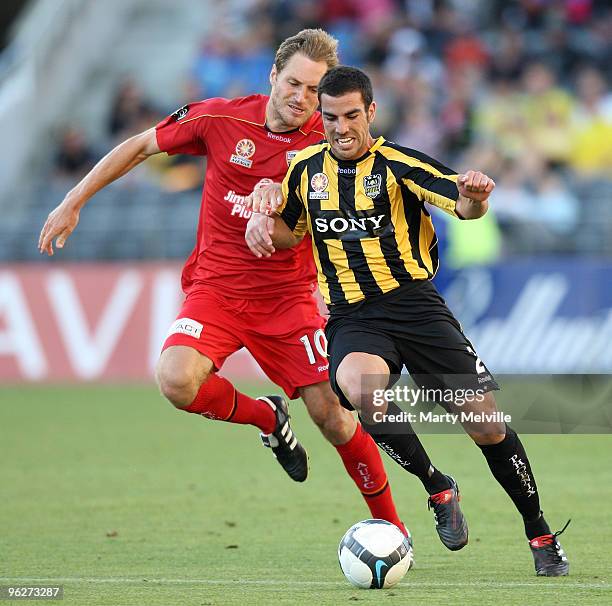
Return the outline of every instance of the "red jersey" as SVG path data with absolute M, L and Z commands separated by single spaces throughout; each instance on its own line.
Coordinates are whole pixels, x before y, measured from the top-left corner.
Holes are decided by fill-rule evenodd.
M 207 155 L 206 175 L 195 248 L 184 266 L 182 278 L 183 290 L 187 293 L 201 284 L 216 287 L 227 296 L 252 299 L 270 297 L 292 290 L 312 289 L 317 277 L 310 242 L 306 240 L 293 249 L 279 250 L 269 258 L 256 258 L 249 250 L 244 239 L 246 224 L 251 214 L 244 206 L 245 197 L 262 181 L 282 182 L 291 160 L 296 152 L 324 138 L 321 116 L 317 111 L 302 128 L 290 132 L 276 133 L 269 131 L 265 124 L 265 111 L 269 96 L 253 95 L 247 97 L 232 99 L 213 98 L 184 106 L 156 126 L 157 141 L 161 150 L 171 154 Z

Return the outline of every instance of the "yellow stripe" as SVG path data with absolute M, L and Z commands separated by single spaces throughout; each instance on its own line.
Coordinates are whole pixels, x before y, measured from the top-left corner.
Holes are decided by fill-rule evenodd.
M 410 190 L 416 195 L 418 199 L 432 204 L 454 217 L 457 217 L 455 210 L 456 205 L 456 201 L 431 191 L 420 186 L 410 179 L 402 179 L 402 180 Z
M 308 230 L 311 235 L 313 256 L 317 270 L 318 275 L 317 276 L 318 286 L 321 294 L 324 300 L 328 305 L 331 302 L 328 284 L 325 276 L 322 270 L 319 254 L 315 241 L 312 226 L 310 213 L 307 213 L 307 220 Z
M 363 238 L 360 240 L 365 257 L 371 272 L 379 287 L 385 292 L 397 288 L 399 284 L 392 274 L 386 260 L 380 244 L 380 238 Z M 360 164 L 358 176 L 356 177 L 355 190 L 355 202 L 357 210 L 370 210 L 375 208 L 373 199 L 365 194 L 364 181 L 364 175 L 371 175 L 376 158 L 373 153 L 366 161 Z M 381 188 L 389 186 L 389 172 L 387 169 L 387 183 L 382 183 Z
M 359 164 L 358 174 L 356 175 L 355 182 L 355 200 L 356 210 L 370 210 L 374 208 L 373 200 L 365 194 L 364 183 L 364 175 L 370 175 L 376 158 L 374 154 L 366 160 Z
M 323 241 L 327 248 L 330 261 L 335 267 L 338 280 L 347 300 L 350 302 L 364 298 L 364 295 L 356 279 L 353 271 L 349 265 L 346 253 L 342 247 L 342 242 L 339 240 L 330 240 Z
M 302 134 L 306 136 L 313 132 L 318 134 L 322 136 L 323 137 L 325 137 L 325 133 L 315 129 L 313 129 L 308 133 L 304 131 L 300 128 L 299 131 Z
M 457 174 L 446 175 L 442 173 L 437 169 L 431 165 L 390 147 L 385 146 L 383 145 L 380 149 L 381 153 L 388 159 L 402 163 L 412 167 L 420 168 L 437 177 L 444 178 L 456 183 L 457 178 Z
M 423 262 L 431 275 L 433 275 L 434 271 L 433 264 L 430 253 L 430 243 L 434 234 L 434 230 L 431 218 L 426 215 L 422 210 L 421 213 L 421 227 L 419 235 L 419 240 L 420 252 Z
M 307 178 L 306 170 L 301 173 L 301 179 L 296 187 L 295 192 L 302 205 L 302 212 L 295 225 L 293 232 L 296 237 L 300 238 L 304 236 L 308 227 L 308 220 L 307 222 L 308 214 L 306 205 L 304 202 L 302 194 L 302 190 L 305 173 Z M 277 212 L 277 213 L 282 212 L 286 206 L 286 200 Z
M 308 171 L 305 165 L 300 176 L 300 181 L 297 189 L 299 196 L 303 203 L 305 208 L 308 209 L 308 201 L 304 200 L 304 195 L 306 195 L 308 191 Z
M 395 237 L 402 261 L 407 272 L 415 278 L 426 278 L 427 274 L 423 269 L 419 267 L 412 254 L 408 231 L 408 225 L 404 211 L 403 200 L 399 186 L 389 168 L 387 167 L 387 189 L 389 197 L 391 201 L 391 220 L 394 226 L 395 232 Z
M 384 156 L 390 160 L 396 161 L 411 167 L 419 168 L 436 177 L 445 179 L 456 184 L 458 174 L 446 175 L 431 165 L 390 147 L 383 146 L 380 151 Z M 410 179 L 404 178 L 402 180 L 407 186 L 419 199 L 435 205 L 454 217 L 457 217 L 455 210 L 456 202 L 454 199 L 448 198 L 437 193 L 422 187 Z
M 205 117 L 212 118 L 222 118 L 234 120 L 242 122 L 261 127 L 265 127 L 265 121 L 262 123 L 255 122 L 234 116 L 226 115 L 203 114 L 178 122 L 177 124 L 181 125 L 189 122 L 195 120 Z M 300 127 L 299 132 L 306 136 L 313 132 L 325 137 L 325 133 L 320 131 L 316 129 L 312 129 L 309 133 L 301 129 Z
M 176 123 L 179 125 L 182 125 L 195 120 L 206 117 L 211 118 L 223 118 L 230 119 L 242 122 L 261 127 L 265 127 L 265 123 L 259 123 L 240 118 L 234 116 L 226 115 L 222 115 L 202 114 Z
M 311 157 L 323 151 L 329 145 L 326 143 L 317 144 L 309 146 L 304 149 L 299 151 L 293 159 L 291 164 L 294 166 L 298 163 Z
M 376 140 L 372 146 L 369 150 L 370 153 L 373 154 L 380 148 L 384 145 L 385 141 L 384 137 L 380 136 Z
M 329 181 L 327 191 L 329 195 L 329 200 L 318 200 L 313 202 L 320 202 L 320 210 L 339 210 L 338 178 L 337 169 L 337 164 L 333 158 L 327 153 L 323 152 L 323 165 L 322 172 L 328 177 Z
M 384 492 L 388 486 L 389 484 L 387 479 L 383 485 L 383 486 L 374 490 L 370 491 L 361 490 L 362 494 L 367 496 L 376 494 Z
M 362 238 L 360 242 L 368 264 L 369 268 L 379 287 L 385 292 L 396 288 L 400 285 L 391 273 L 381 248 L 380 238 Z

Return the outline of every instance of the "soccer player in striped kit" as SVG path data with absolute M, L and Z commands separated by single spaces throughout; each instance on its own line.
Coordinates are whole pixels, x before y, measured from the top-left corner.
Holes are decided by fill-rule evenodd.
M 254 212 L 278 211 L 273 215 L 251 220 L 245 237 L 253 253 L 262 259 L 299 244 L 303 235 L 308 232 L 318 270 L 319 287 L 331 313 L 325 330 L 329 339 L 330 381 L 342 404 L 359 412 L 379 446 L 406 470 L 418 476 L 428 491 L 441 541 L 451 550 L 461 549 L 468 543 L 468 527 L 459 508 L 459 489 L 454 479 L 433 468 L 420 441 L 394 402 L 377 402 L 374 394 L 384 392 L 405 365 L 419 387 L 454 394 L 471 392 L 469 399 L 437 402 L 462 417 L 461 412 L 480 414 L 484 420 L 462 420 L 463 427 L 481 450 L 493 474 L 521 515 L 538 576 L 568 575 L 569 562 L 557 538 L 563 530 L 552 534 L 541 510 L 538 490 L 526 451 L 514 430 L 499 419 L 493 391 L 499 387 L 431 281 L 438 267 L 437 240 L 426 202 L 460 219 L 477 219 L 487 213 L 489 197 L 496 183 L 478 170 L 459 175 L 425 154 L 370 135 L 370 126 L 376 111 L 371 82 L 365 73 L 355 68 L 342 66 L 331 69 L 320 81 L 319 96 L 327 141 L 311 146 L 296 155 L 283 182 L 281 195 L 269 188 L 254 193 L 251 201 Z M 431 482 L 446 483 L 445 490 L 432 495 Z M 386 413 L 393 421 L 377 426 Z M 389 430 L 399 417 L 401 426 Z

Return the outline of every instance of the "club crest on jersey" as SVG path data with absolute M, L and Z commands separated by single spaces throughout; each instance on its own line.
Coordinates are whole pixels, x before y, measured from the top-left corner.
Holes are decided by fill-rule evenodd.
M 287 165 L 289 166 L 296 155 L 297 155 L 298 151 L 299 150 L 291 150 L 286 152 L 286 157 Z
M 231 154 L 230 161 L 231 162 L 250 169 L 253 161 L 249 159 L 254 155 L 256 148 L 254 142 L 249 139 L 242 139 L 236 143 L 235 154 Z
M 187 115 L 189 109 L 189 105 L 185 105 L 175 111 L 171 116 L 174 120 L 178 122 L 179 121 Z
M 329 182 L 328 177 L 323 173 L 319 172 L 312 176 L 310 184 L 314 191 L 309 192 L 309 199 L 329 200 L 329 192 L 325 191 L 327 189 Z
M 366 195 L 371 198 L 375 198 L 377 196 L 381 193 L 382 179 L 382 174 L 372 174 L 364 177 L 363 180 L 364 191 Z

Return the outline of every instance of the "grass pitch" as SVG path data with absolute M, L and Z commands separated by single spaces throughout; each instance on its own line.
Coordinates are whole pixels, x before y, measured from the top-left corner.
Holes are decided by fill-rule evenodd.
M 354 590 L 342 577 L 336 558 L 337 543 L 348 526 L 370 516 L 333 449 L 324 442 L 298 402 L 293 403 L 294 427 L 311 454 L 311 476 L 303 486 L 291 482 L 259 441 L 256 429 L 212 422 L 173 410 L 152 387 L 94 386 L 64 387 L 17 387 L 0 389 L 0 585 L 41 583 L 65 585 L 65 605 L 136 605 L 367 604 L 594 604 L 612 603 L 612 584 L 608 554 L 612 539 L 609 504 L 612 500 L 612 436 L 523 436 L 538 482 L 547 518 L 557 529 L 571 516 L 574 521 L 561 539 L 571 561 L 571 576 L 559 579 L 536 579 L 521 523 L 506 496 L 492 478 L 480 452 L 463 436 L 422 436 L 435 464 L 458 479 L 470 528 L 470 544 L 462 551 L 452 554 L 439 543 L 421 484 L 385 457 L 398 508 L 414 536 L 416 566 L 398 587 L 382 591 Z M 261 386 L 248 391 L 262 394 Z

